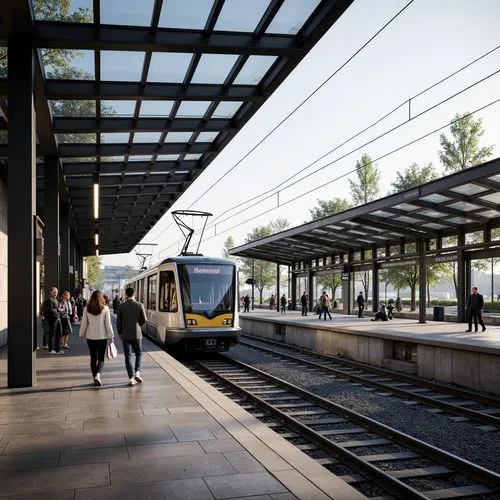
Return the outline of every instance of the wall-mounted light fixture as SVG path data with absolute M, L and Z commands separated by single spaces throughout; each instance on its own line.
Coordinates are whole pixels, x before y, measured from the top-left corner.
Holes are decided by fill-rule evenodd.
M 99 256 L 99 250 L 100 249 L 96 248 L 96 256 Z
M 99 217 L 99 174 L 96 172 L 94 172 L 93 177 L 93 191 L 94 213 L 94 219 L 98 219 Z
M 98 246 L 99 244 L 99 235 L 97 229 L 95 232 L 95 245 Z

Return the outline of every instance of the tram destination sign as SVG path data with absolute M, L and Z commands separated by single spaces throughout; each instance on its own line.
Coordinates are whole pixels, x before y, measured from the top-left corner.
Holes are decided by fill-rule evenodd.
M 404 260 L 393 262 L 382 262 L 380 265 L 381 268 L 404 267 L 403 266 L 417 265 L 417 261 L 416 259 L 412 259 L 410 260 Z
M 458 255 L 455 251 L 454 253 L 438 255 L 431 257 L 430 256 L 427 260 L 426 258 L 427 262 L 435 263 L 439 263 L 455 261 L 458 259 Z

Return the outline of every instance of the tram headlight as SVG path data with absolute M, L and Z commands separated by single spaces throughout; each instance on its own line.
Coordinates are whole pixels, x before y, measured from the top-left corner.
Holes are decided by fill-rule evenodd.
M 230 318 L 225 318 L 223 321 L 223 325 L 228 326 L 232 326 L 232 319 Z
M 194 319 L 187 319 L 186 322 L 187 325 L 197 325 L 197 321 Z

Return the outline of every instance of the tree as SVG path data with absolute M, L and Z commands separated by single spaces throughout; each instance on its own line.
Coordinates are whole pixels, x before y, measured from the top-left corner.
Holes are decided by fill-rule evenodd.
M 432 163 L 430 163 L 420 168 L 417 163 L 413 163 L 402 173 L 398 171 L 396 174 L 396 180 L 390 184 L 394 188 L 393 193 L 397 193 L 403 191 L 414 188 L 427 183 L 438 178 L 439 176 Z
M 358 182 L 353 181 L 349 179 L 352 200 L 355 206 L 363 205 L 378 198 L 380 189 L 379 190 L 380 173 L 377 167 L 373 162 L 371 158 L 368 154 L 363 154 L 361 161 L 356 161 L 356 171 Z
M 36 19 L 64 22 L 85 23 L 90 23 L 93 21 L 91 9 L 79 8 L 70 14 L 72 0 L 32 0 L 33 9 Z M 78 50 L 58 49 L 41 49 L 42 59 L 45 66 L 50 66 L 57 68 L 61 71 L 69 66 L 70 61 L 80 54 Z M 7 69 L 7 47 L 0 47 L 0 77 L 5 77 Z
M 348 210 L 352 207 L 351 203 L 347 199 L 338 197 L 330 200 L 317 200 L 318 206 L 312 209 L 308 209 L 311 215 L 311 220 L 317 220 L 341 212 Z
M 278 218 L 278 219 L 271 221 L 268 225 L 268 226 L 270 230 L 270 235 L 275 234 L 284 230 L 288 228 L 290 225 L 289 221 L 285 218 Z
M 465 113 L 461 114 L 457 113 L 454 118 L 450 123 L 450 129 L 452 136 L 451 140 L 447 138 L 444 134 L 440 134 L 440 144 L 443 149 L 439 151 L 439 158 L 445 167 L 445 171 L 452 173 L 467 169 L 475 166 L 483 162 L 490 157 L 494 148 L 493 145 L 482 147 L 479 146 L 479 142 L 484 133 L 481 117 L 476 120 L 471 113 Z
M 255 277 L 255 286 L 259 292 L 259 302 L 262 306 L 263 300 L 263 292 L 266 287 L 270 287 L 275 283 L 276 275 L 276 267 L 274 263 L 248 258 L 244 258 L 240 267 L 241 272 L 248 277 Z M 289 227 L 289 222 L 285 219 L 279 218 L 265 226 L 256 227 L 246 236 L 245 241 L 247 243 L 266 237 L 270 236 L 275 233 L 283 230 Z
M 86 256 L 87 266 L 87 280 L 91 288 L 98 289 L 103 289 L 103 278 L 102 261 L 102 257 L 98 256 Z
M 233 248 L 235 245 L 234 238 L 231 236 L 230 236 L 225 240 L 224 245 L 224 247 L 222 251 L 222 256 L 225 258 L 232 258 L 229 254 L 229 249 Z
M 316 277 L 316 284 L 323 290 L 330 290 L 332 294 L 330 294 L 332 301 L 335 299 L 336 291 L 342 284 L 341 278 L 341 274 L 336 273 L 338 274 L 320 275 Z

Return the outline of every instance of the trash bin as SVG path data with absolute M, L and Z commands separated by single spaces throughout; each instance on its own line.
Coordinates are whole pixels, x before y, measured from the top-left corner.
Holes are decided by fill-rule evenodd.
M 433 320 L 436 321 L 444 321 L 444 306 L 434 306 L 433 309 Z

